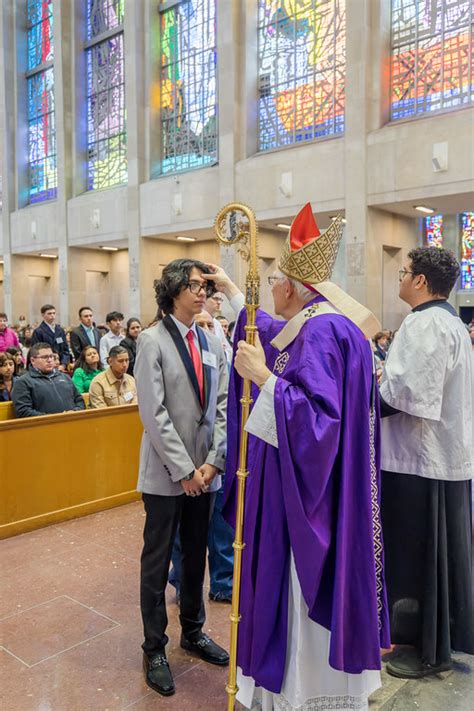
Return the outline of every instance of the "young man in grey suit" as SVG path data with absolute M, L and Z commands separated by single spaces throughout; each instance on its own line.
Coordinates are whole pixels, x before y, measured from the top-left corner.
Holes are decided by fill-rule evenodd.
M 173 695 L 175 688 L 165 652 L 167 619 L 165 593 L 174 538 L 179 524 L 182 555 L 180 621 L 182 629 L 181 647 L 208 662 L 219 665 L 228 665 L 228 653 L 202 632 L 205 616 L 203 593 L 208 526 L 213 492 L 220 488 L 220 472 L 225 468 L 227 368 L 221 344 L 215 336 L 205 332 L 194 323 L 194 316 L 202 311 L 206 298 L 213 290 L 201 276 L 208 269 L 204 263 L 189 259 L 179 259 L 168 264 L 155 286 L 156 300 L 164 318 L 139 336 L 135 373 L 140 414 L 145 430 L 141 446 L 138 490 L 142 492 L 146 515 L 141 563 L 141 609 L 144 628 L 144 671 L 147 684 L 164 696 Z

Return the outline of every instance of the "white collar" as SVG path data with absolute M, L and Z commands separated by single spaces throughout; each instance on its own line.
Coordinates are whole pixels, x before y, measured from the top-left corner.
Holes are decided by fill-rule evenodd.
M 177 327 L 183 339 L 186 339 L 187 333 L 191 330 L 197 340 L 197 334 L 196 325 L 194 320 L 191 327 L 187 326 L 180 321 L 171 313 L 170 316 Z

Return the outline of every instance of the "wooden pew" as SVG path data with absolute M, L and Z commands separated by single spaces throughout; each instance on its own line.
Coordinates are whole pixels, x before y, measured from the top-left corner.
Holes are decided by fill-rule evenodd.
M 12 402 L 0 402 L 0 422 L 7 420 L 15 419 L 16 417 Z M 89 393 L 83 393 L 82 396 L 84 400 L 87 409 L 89 406 Z
M 7 420 L 15 419 L 15 413 L 11 402 L 0 402 L 0 422 Z
M 139 496 L 135 490 L 138 472 L 140 438 L 143 430 L 136 404 L 108 408 L 0 421 L 0 539 L 137 500 Z

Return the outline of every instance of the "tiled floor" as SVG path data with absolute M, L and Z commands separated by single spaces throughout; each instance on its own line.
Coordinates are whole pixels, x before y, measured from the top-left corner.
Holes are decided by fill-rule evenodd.
M 116 711 L 120 709 L 143 711 L 160 709 L 220 711 L 226 708 L 225 686 L 226 670 L 208 665 L 193 658 L 179 647 L 179 626 L 172 588 L 168 597 L 170 643 L 167 649 L 177 688 L 175 697 L 164 699 L 148 688 L 143 681 L 141 666 L 142 629 L 139 608 L 139 560 L 143 522 L 142 503 L 136 503 L 6 540 L 0 543 L 1 588 L 0 601 L 0 708 L 4 711 Z M 384 687 L 371 703 L 371 711 L 435 711 L 468 711 L 468 692 L 472 669 L 466 657 L 458 662 L 456 671 L 433 679 L 409 683 L 384 677 Z M 208 603 L 206 630 L 216 641 L 228 647 L 229 605 Z

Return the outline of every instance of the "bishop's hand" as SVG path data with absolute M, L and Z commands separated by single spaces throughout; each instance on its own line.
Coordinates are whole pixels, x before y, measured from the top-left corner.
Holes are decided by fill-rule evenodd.
M 249 379 L 260 387 L 264 385 L 272 373 L 266 366 L 266 360 L 264 351 L 257 332 L 255 345 L 253 346 L 243 341 L 239 341 L 234 363 L 235 368 L 241 377 L 245 379 Z
M 240 292 L 237 286 L 232 281 L 223 268 L 214 264 L 208 263 L 207 266 L 209 270 L 209 273 L 202 273 L 202 278 L 206 279 L 214 284 L 217 290 L 225 295 L 229 300 L 234 296 Z

